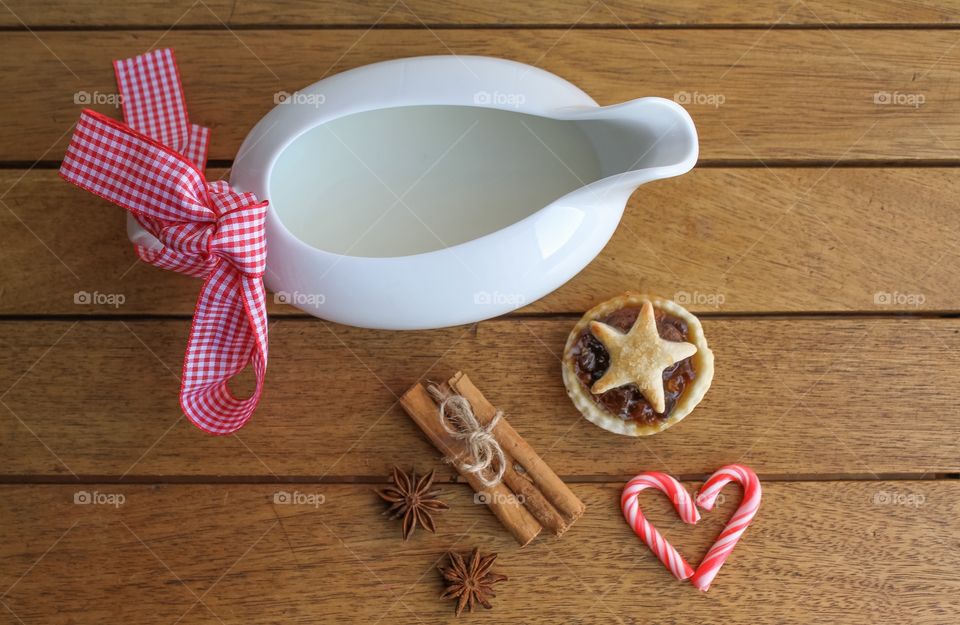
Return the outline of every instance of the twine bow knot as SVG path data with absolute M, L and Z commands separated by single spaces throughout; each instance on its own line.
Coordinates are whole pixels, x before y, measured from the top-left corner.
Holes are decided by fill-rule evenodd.
M 492 433 L 502 416 L 502 411 L 498 410 L 488 424 L 481 426 L 469 401 L 461 395 L 456 394 L 445 397 L 436 386 L 429 386 L 427 392 L 440 401 L 438 413 L 441 425 L 454 439 L 464 441 L 473 461 L 460 463 L 459 468 L 465 472 L 474 474 L 483 485 L 489 488 L 496 486 L 501 482 L 506 468 L 506 458 L 501 446 Z M 497 467 L 493 478 L 487 478 L 487 472 L 495 462 Z

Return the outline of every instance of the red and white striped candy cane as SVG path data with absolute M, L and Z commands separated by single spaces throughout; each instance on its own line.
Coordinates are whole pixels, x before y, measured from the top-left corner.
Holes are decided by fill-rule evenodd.
M 680 580 L 689 579 L 694 573 L 693 569 L 672 545 L 646 520 L 639 507 L 638 494 L 648 488 L 655 488 L 669 497 L 682 521 L 689 524 L 696 524 L 699 520 L 700 516 L 689 493 L 675 478 L 660 472 L 647 472 L 638 475 L 629 481 L 622 491 L 621 506 L 625 519 L 642 541 L 647 544 L 664 565 Z
M 761 487 L 759 479 L 751 469 L 743 465 L 734 464 L 721 467 L 706 481 L 696 500 L 697 505 L 708 511 L 712 510 L 719 492 L 730 482 L 735 481 L 742 485 L 744 492 L 741 504 L 699 566 L 691 581 L 700 591 L 707 591 L 722 565 L 732 551 L 759 508 L 761 500 Z

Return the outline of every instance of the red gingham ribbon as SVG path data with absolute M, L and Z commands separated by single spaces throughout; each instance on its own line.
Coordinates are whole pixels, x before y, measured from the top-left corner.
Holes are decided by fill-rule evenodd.
M 242 427 L 253 413 L 261 395 L 268 354 L 266 300 L 262 279 L 266 257 L 264 226 L 267 204 L 250 193 L 235 193 L 225 181 L 207 182 L 203 174 L 209 136 L 208 129 L 189 123 L 175 59 L 171 50 L 159 50 L 114 63 L 126 125 L 88 109 L 82 112 L 60 169 L 61 177 L 130 211 L 142 226 L 163 245 L 158 249 L 135 246 L 140 258 L 153 265 L 204 279 L 196 307 L 184 361 L 180 398 L 182 410 L 194 425 L 212 434 L 228 434 Z M 250 363 L 256 376 L 256 389 L 248 399 L 237 399 L 228 388 L 228 381 L 243 370 Z

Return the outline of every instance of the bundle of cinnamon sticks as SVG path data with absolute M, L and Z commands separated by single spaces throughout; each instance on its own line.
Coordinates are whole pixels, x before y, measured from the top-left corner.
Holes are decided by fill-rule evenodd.
M 483 426 L 487 426 L 498 412 L 464 373 L 458 372 L 445 383 L 434 385 L 433 395 L 419 382 L 401 397 L 401 405 L 436 447 L 453 465 L 478 495 L 477 499 L 485 503 L 522 546 L 526 545 L 545 528 L 559 537 L 584 513 L 585 506 L 502 416 L 491 431 L 503 451 L 506 461 L 502 481 L 492 486 L 485 486 L 477 474 L 462 469 L 474 460 L 465 441 L 451 435 L 440 420 L 438 401 L 456 394 L 468 401 L 478 422 Z

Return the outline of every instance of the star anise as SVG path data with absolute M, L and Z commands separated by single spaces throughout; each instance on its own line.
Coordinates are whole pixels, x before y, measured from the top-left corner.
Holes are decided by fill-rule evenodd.
M 383 513 L 393 519 L 403 516 L 402 527 L 402 535 L 404 542 L 412 534 L 418 524 L 433 533 L 436 533 L 432 512 L 448 509 L 448 505 L 436 498 L 440 491 L 431 489 L 434 476 L 434 471 L 418 479 L 415 470 L 408 474 L 395 466 L 391 479 L 393 485 L 376 491 L 381 498 L 392 505 Z
M 445 566 L 439 564 L 438 568 L 447 583 L 447 588 L 440 598 L 457 598 L 456 614 L 458 617 L 466 606 L 472 613 L 475 602 L 487 609 L 493 608 L 488 599 L 496 596 L 493 590 L 493 585 L 502 581 L 507 581 L 507 576 L 490 571 L 498 555 L 494 553 L 481 556 L 477 547 L 470 555 L 469 563 L 465 562 L 464 558 L 461 554 L 453 552 L 448 553 L 449 565 Z

